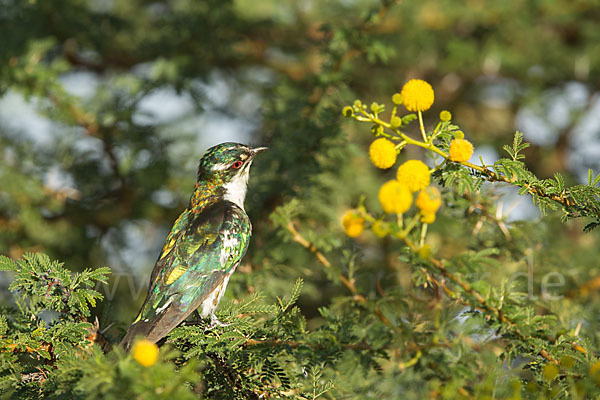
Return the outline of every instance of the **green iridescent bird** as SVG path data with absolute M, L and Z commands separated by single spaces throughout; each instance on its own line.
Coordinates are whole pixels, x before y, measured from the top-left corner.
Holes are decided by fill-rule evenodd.
M 263 147 L 253 148 L 237 143 L 222 143 L 207 150 L 200 162 L 196 186 L 188 207 L 175 222 L 152 272 L 147 296 L 136 319 L 120 344 L 128 350 L 136 337 L 142 336 L 153 342 L 159 341 L 197 309 L 202 317 L 210 316 L 212 324 L 219 324 L 214 312 L 226 288 L 227 283 L 246 252 L 251 234 L 251 223 L 244 209 L 244 204 L 250 167 L 256 155 L 267 149 Z

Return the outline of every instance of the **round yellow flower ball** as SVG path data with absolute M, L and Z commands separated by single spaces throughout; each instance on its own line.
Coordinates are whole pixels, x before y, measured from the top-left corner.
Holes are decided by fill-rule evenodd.
M 342 220 L 342 224 L 345 232 L 347 236 L 354 238 L 358 236 L 363 232 L 364 228 L 364 219 L 352 211 L 347 211 Z
M 421 213 L 421 219 L 420 217 L 421 222 L 427 224 L 433 224 L 431 223 L 435 222 L 436 216 L 435 212 L 431 213 L 427 212 L 428 213 Z
M 136 361 L 140 364 L 145 367 L 149 367 L 156 363 L 159 354 L 159 350 L 156 344 L 146 339 L 141 339 L 134 344 L 133 351 L 133 356 Z
M 468 140 L 462 139 L 455 139 L 450 142 L 449 156 L 450 160 L 458 162 L 464 162 L 468 161 L 471 157 L 474 151 L 474 147 Z
M 442 202 L 440 193 L 438 189 L 434 187 L 429 186 L 420 192 L 416 199 L 415 204 L 420 210 L 423 214 L 431 213 L 435 214 L 441 205 Z
M 422 80 L 416 79 L 412 79 L 403 86 L 401 93 L 402 102 L 407 110 L 415 112 L 418 111 L 424 111 L 430 108 L 434 101 L 434 92 L 430 84 Z
M 381 169 L 385 169 L 389 168 L 395 164 L 397 156 L 397 154 L 394 143 L 389 140 L 385 138 L 378 138 L 372 142 L 369 148 L 369 157 L 372 162 L 376 167 Z
M 407 186 L 395 180 L 391 180 L 382 185 L 378 193 L 378 197 L 383 209 L 387 213 L 393 213 L 400 214 L 406 212 L 410 207 L 413 201 L 411 193 Z
M 409 160 L 399 166 L 397 173 L 397 180 L 402 184 L 406 185 L 411 192 L 416 192 L 428 186 L 430 182 L 430 176 L 429 167 L 421 161 L 417 160 Z

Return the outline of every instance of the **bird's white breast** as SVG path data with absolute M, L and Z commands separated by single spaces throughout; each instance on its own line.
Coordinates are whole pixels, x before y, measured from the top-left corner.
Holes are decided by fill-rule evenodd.
M 212 291 L 202 303 L 200 307 L 201 311 L 200 313 L 202 317 L 206 317 L 212 314 L 218 305 L 226 289 L 226 287 L 231 276 L 235 270 L 235 267 L 228 272 L 223 281 L 216 289 Z
M 232 180 L 225 184 L 223 186 L 225 190 L 224 197 L 225 200 L 233 202 L 235 204 L 243 210 L 244 210 L 244 202 L 246 194 L 249 175 L 248 173 L 249 165 L 244 171 L 233 178 Z

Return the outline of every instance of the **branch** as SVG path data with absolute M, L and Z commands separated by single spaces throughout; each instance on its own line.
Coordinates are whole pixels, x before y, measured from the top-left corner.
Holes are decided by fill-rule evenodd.
M 301 235 L 296 229 L 292 221 L 290 221 L 287 226 L 288 231 L 292 234 L 292 239 L 301 245 L 306 248 L 314 254 L 319 262 L 327 268 L 330 268 L 332 265 L 328 259 L 317 249 L 315 245 L 311 243 Z M 342 283 L 346 286 L 355 297 L 355 299 L 361 303 L 365 303 L 366 299 L 362 295 L 358 294 L 354 283 L 354 279 L 350 280 L 343 275 L 341 273 L 338 277 Z
M 442 275 L 462 288 L 462 290 L 474 299 L 479 305 L 475 308 L 495 318 L 504 325 L 506 329 L 519 338 L 522 342 L 527 343 L 527 338 L 518 329 L 515 323 L 506 316 L 500 309 L 489 304 L 484 297 L 467 282 L 464 281 L 445 267 L 443 261 L 430 257 L 427 261 L 433 265 Z M 287 224 L 287 229 L 292 235 L 292 239 L 306 248 L 314 254 L 321 264 L 328 268 L 332 266 L 331 262 L 311 243 L 300 234 L 295 227 L 292 221 Z M 355 300 L 361 303 L 366 303 L 367 299 L 358 293 L 354 284 L 354 280 L 349 280 L 344 276 L 340 274 L 339 279 L 351 292 L 354 296 Z M 443 283 L 441 283 L 431 277 L 434 282 L 442 287 L 449 298 L 456 300 L 468 306 L 473 307 L 470 303 L 459 298 Z M 378 307 L 375 307 L 375 313 L 386 326 L 394 327 L 392 323 L 381 312 Z M 559 362 L 543 348 L 538 354 L 550 362 L 557 363 Z M 416 253 L 417 248 L 407 237 L 401 238 L 411 250 Z
M 486 180 L 490 182 L 502 182 L 510 184 L 517 187 L 526 188 L 528 193 L 542 198 L 546 198 L 554 201 L 567 208 L 575 206 L 576 202 L 568 192 L 564 191 L 558 195 L 547 193 L 539 188 L 533 187 L 526 183 L 519 183 L 484 166 L 479 166 L 466 161 L 460 162 L 456 161 L 452 161 L 476 171 Z M 363 121 L 372 122 L 392 131 L 399 136 L 398 138 L 387 136 L 397 140 L 401 139 L 410 144 L 427 149 L 443 157 L 445 161 L 450 161 L 448 154 L 436 147 L 433 143 L 412 139 L 396 127 L 372 114 L 364 111 L 360 111 L 363 116 L 354 117 L 359 121 Z
M 330 347 L 317 343 L 311 343 L 295 341 L 291 341 L 275 339 L 262 340 L 252 339 L 246 339 L 246 341 L 241 345 L 245 347 L 261 345 L 280 346 L 285 346 L 289 347 L 294 348 L 305 346 L 311 347 L 319 349 L 329 349 Z M 369 344 L 362 342 L 361 343 L 349 344 L 340 344 L 344 347 L 348 349 L 359 350 L 371 350 L 372 348 Z
M 292 221 L 290 221 L 285 228 L 292 234 L 292 239 L 313 253 L 319 262 L 327 268 L 332 266 L 331 262 L 317 249 L 315 245 L 311 243 L 300 234 L 296 229 Z M 353 295 L 354 300 L 362 304 L 367 303 L 367 299 L 362 295 L 358 293 L 354 283 L 354 279 L 350 280 L 340 273 L 338 277 L 343 284 L 348 288 Z M 388 326 L 397 329 L 392 323 L 381 311 L 378 306 L 375 306 L 374 312 L 383 323 Z
M 474 289 L 472 287 L 468 282 L 463 281 L 457 276 L 445 268 L 443 261 L 441 261 L 432 257 L 427 260 L 438 269 L 442 275 L 457 284 L 467 293 L 479 303 L 479 309 L 496 318 L 500 322 L 505 325 L 506 329 L 519 338 L 522 342 L 527 343 L 527 337 L 519 331 L 515 323 L 506 316 L 500 309 L 489 304 L 481 294 Z M 558 361 L 552 356 L 546 350 L 542 349 L 539 354 L 548 361 L 558 364 Z

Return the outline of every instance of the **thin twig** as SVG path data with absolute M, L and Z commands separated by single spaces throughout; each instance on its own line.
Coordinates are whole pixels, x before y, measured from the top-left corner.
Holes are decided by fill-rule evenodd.
M 284 340 L 274 339 L 263 340 L 251 339 L 246 339 L 242 345 L 245 347 L 261 345 L 280 346 L 285 346 L 295 348 L 302 346 L 307 346 L 320 349 L 326 347 L 320 344 L 316 343 L 311 343 L 295 341 Z M 369 344 L 365 343 L 356 343 L 354 344 L 342 344 L 342 346 L 349 349 L 360 350 L 371 350 L 372 348 Z
M 527 338 L 518 329 L 515 323 L 508 318 L 500 309 L 489 304 L 484 297 L 467 282 L 464 281 L 445 267 L 443 261 L 430 257 L 427 261 L 432 265 L 445 277 L 462 288 L 462 290 L 476 300 L 479 306 L 473 307 L 494 317 L 505 326 L 506 329 L 516 336 L 523 342 L 527 343 Z M 331 262 L 317 249 L 315 245 L 306 240 L 297 230 L 291 220 L 286 227 L 292 235 L 293 240 L 312 252 L 321 263 L 328 269 L 332 266 Z M 339 274 L 340 281 L 351 291 L 355 300 L 361 303 L 366 303 L 367 299 L 357 292 L 354 282 L 349 280 L 344 276 Z M 471 307 L 472 305 L 455 295 L 445 284 L 433 279 L 432 275 L 427 274 L 435 283 L 441 286 L 449 297 Z M 558 361 L 543 348 L 538 354 L 548 361 L 558 364 Z M 394 325 L 381 312 L 377 306 L 375 312 L 382 322 L 390 327 Z M 419 249 L 406 237 L 401 240 L 403 240 L 408 247 L 415 252 Z
M 300 234 L 295 227 L 294 223 L 291 220 L 287 225 L 287 229 L 292 235 L 292 239 L 313 253 L 319 262 L 327 268 L 332 266 L 331 262 L 317 249 L 315 245 L 311 243 Z M 354 284 L 354 279 L 350 280 L 340 273 L 338 277 L 343 284 L 348 288 L 353 295 L 354 300 L 362 304 L 367 303 L 367 299 L 358 292 Z M 378 306 L 375 306 L 374 312 L 383 323 L 388 326 L 397 329 L 394 325 L 382 312 Z
M 460 161 L 462 162 L 452 161 L 465 166 L 479 173 L 486 180 L 490 182 L 501 182 L 508 183 L 515 186 L 526 188 L 529 194 L 544 198 L 550 199 L 566 207 L 573 207 L 576 203 L 573 198 L 564 191 L 558 195 L 547 193 L 539 188 L 533 187 L 528 184 L 518 184 L 515 180 L 499 174 L 485 166 L 479 166 L 466 161 Z M 409 144 L 415 145 L 431 151 L 439 155 L 445 159 L 449 159 L 449 155 L 431 143 L 423 142 L 411 138 L 401 131 L 396 127 L 392 127 L 391 124 L 382 120 L 376 116 L 364 111 L 362 113 L 368 121 L 375 123 L 396 133 L 401 138 Z

